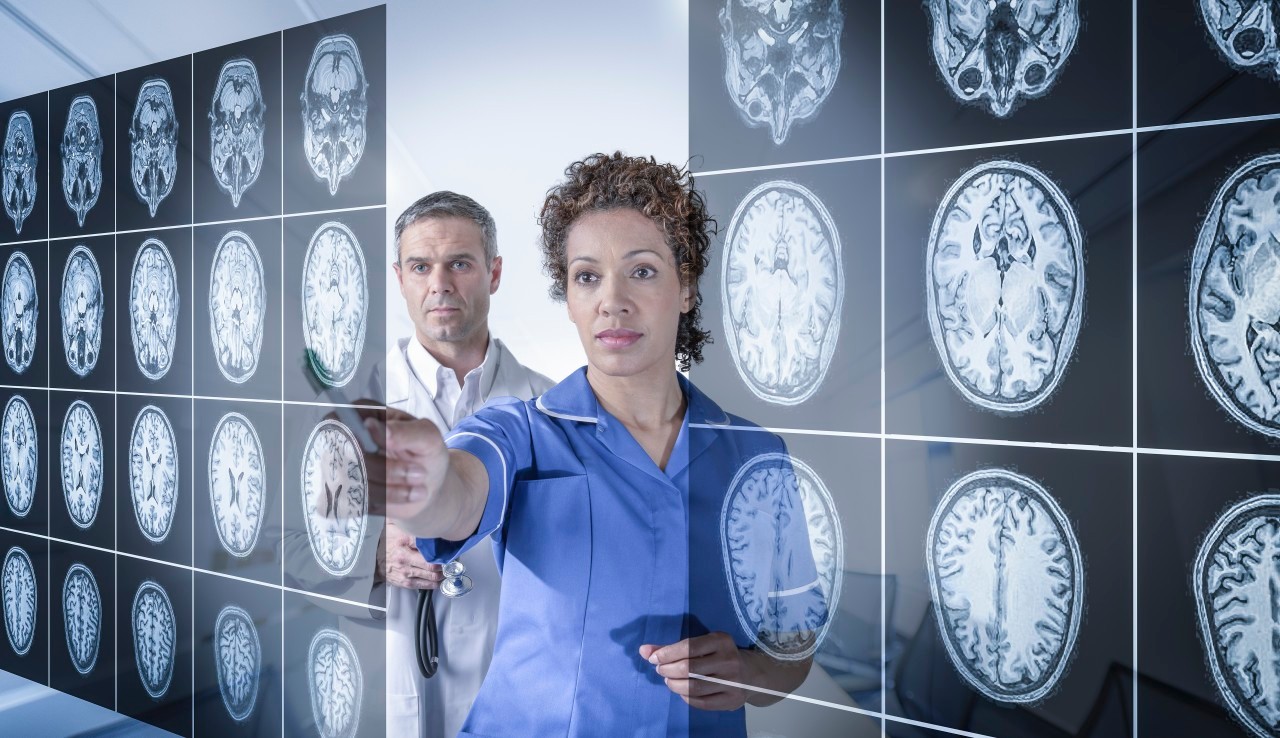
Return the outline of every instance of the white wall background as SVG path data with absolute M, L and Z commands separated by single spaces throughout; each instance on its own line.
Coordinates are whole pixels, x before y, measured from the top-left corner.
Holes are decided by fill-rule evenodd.
M 393 259 L 392 226 L 399 213 L 420 196 L 439 188 L 471 195 L 490 210 L 496 219 L 505 277 L 492 303 L 490 326 L 522 362 L 557 380 L 586 362 L 563 306 L 550 301 L 536 243 L 536 217 L 547 189 L 559 180 L 566 165 L 592 152 L 617 150 L 682 163 L 688 158 L 687 0 L 652 0 L 624 3 L 572 0 L 543 3 L 514 0 L 463 2 L 392 0 L 388 4 L 388 175 L 387 274 L 388 341 L 413 333 L 390 263 Z

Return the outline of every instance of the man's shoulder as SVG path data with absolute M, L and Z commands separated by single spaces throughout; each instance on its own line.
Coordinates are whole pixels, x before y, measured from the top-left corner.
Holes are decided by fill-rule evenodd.
M 556 384 L 551 379 L 523 364 L 505 344 L 500 339 L 494 338 L 495 343 L 501 354 L 499 361 L 499 373 L 509 373 L 509 378 L 523 380 L 528 386 L 529 396 L 520 398 L 526 400 L 541 395 Z

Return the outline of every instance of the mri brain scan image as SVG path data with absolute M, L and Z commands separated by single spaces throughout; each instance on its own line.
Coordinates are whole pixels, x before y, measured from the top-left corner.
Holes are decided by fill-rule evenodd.
M 804 463 L 781 452 L 755 456 L 740 468 L 731 483 L 722 508 L 721 537 L 723 558 L 730 591 L 734 593 L 734 607 L 743 631 L 751 635 L 760 649 L 780 660 L 799 660 L 813 655 L 829 628 L 839 598 L 844 562 L 842 529 L 834 503 L 822 480 Z
M 96 365 L 101 347 L 105 298 L 98 264 L 92 252 L 83 245 L 78 245 L 72 251 L 64 268 L 60 306 L 62 321 L 62 335 L 64 351 L 68 366 L 77 376 L 85 377 Z
M 966 399 L 980 407 L 999 412 L 1022 412 L 1041 404 L 1056 389 L 1069 363 L 1082 319 L 1084 283 L 1083 237 L 1073 208 L 1057 185 L 1036 169 L 1012 161 L 994 161 L 974 167 L 955 182 L 940 205 L 933 222 L 926 255 L 927 313 L 932 336 L 948 377 Z
M 75 213 L 78 225 L 83 228 L 86 214 L 97 202 L 102 190 L 103 181 L 102 164 L 103 141 L 97 107 L 93 99 L 87 95 L 74 98 L 70 106 L 61 144 L 62 170 L 62 188 L 66 204 Z
M 1037 703 L 1055 689 L 1073 655 L 1084 601 L 1083 562 L 1074 530 L 1056 501 L 1036 481 L 1002 469 L 988 469 L 969 474 L 952 485 L 936 507 L 928 531 L 925 553 L 935 616 L 952 665 L 970 686 L 994 701 L 1009 703 Z
M 102 600 L 96 580 L 91 571 L 81 564 L 75 563 L 69 569 L 63 584 L 63 616 L 66 645 L 72 663 L 78 674 L 87 675 L 96 664 L 102 633 Z
M 1247 163 L 1232 174 L 1217 193 L 1199 233 L 1193 257 L 1188 302 L 1192 349 L 1201 375 L 1216 400 L 1235 419 L 1252 430 L 1280 438 L 1280 242 L 1276 241 L 1280 230 L 1280 154 L 1270 154 Z
M 303 511 L 312 552 L 320 565 L 333 576 L 346 576 L 354 567 L 366 526 L 368 506 L 367 473 L 363 455 L 354 434 L 338 420 L 326 419 L 314 428 L 305 445 L 301 474 Z
M 38 437 L 32 409 L 26 399 L 19 395 L 15 395 L 10 398 L 5 407 L 0 427 L 0 464 L 3 472 L 3 484 L 5 495 L 10 511 L 18 517 L 24 517 L 29 513 L 34 500 L 38 473 Z
M 179 489 L 179 467 L 177 441 L 168 417 L 157 407 L 150 404 L 141 410 L 135 420 L 130 438 L 129 455 L 130 493 L 136 520 L 140 530 L 148 540 L 158 544 L 166 539 L 173 523 Z
M 140 680 L 147 693 L 154 699 L 162 698 L 170 685 L 173 675 L 177 635 L 177 620 L 167 592 L 159 584 L 149 579 L 141 584 L 134 597 L 131 610 L 133 639 L 135 660 Z
M 308 657 L 308 684 L 313 716 L 319 736 L 323 738 L 353 738 L 357 733 L 363 689 L 363 677 L 358 655 L 350 640 L 342 632 L 326 628 L 317 632 L 311 641 Z
M 68 514 L 77 527 L 87 530 L 95 521 L 102 497 L 104 466 L 103 441 L 98 421 L 91 407 L 81 400 L 75 400 L 68 409 L 63 422 L 60 447 L 63 491 Z
M 3 335 L 5 360 L 10 369 L 18 374 L 25 373 L 35 355 L 38 332 L 39 302 L 35 275 L 31 264 L 25 253 L 15 251 L 9 256 L 3 276 L 3 283 L 0 294 L 0 331 Z
M 211 338 L 219 370 L 227 380 L 238 384 L 249 380 L 256 371 L 261 351 L 266 309 L 266 289 L 262 263 L 256 246 L 249 236 L 239 231 L 231 231 L 222 238 L 215 253 L 210 277 L 209 306 Z
M 1194 566 L 1193 583 L 1200 634 L 1217 688 L 1229 709 L 1241 723 L 1260 738 L 1269 738 L 1280 733 L 1280 653 L 1275 636 L 1280 620 L 1274 605 L 1280 577 L 1273 563 L 1280 554 L 1280 495 L 1258 495 L 1235 505 L 1220 517 L 1202 542 Z
M 1199 0 L 1200 11 L 1209 34 L 1231 66 L 1243 70 L 1254 71 L 1275 79 L 1280 77 L 1280 41 L 1277 37 L 1280 10 L 1271 0 Z
M 219 612 L 215 624 L 213 636 L 216 669 L 221 696 L 228 713 L 237 723 L 246 720 L 253 711 L 257 696 L 261 666 L 261 646 L 257 630 L 252 619 L 246 611 L 234 605 L 227 605 Z
M 361 160 L 367 140 L 368 84 L 357 44 L 345 33 L 323 37 L 314 49 L 301 96 L 305 155 L 312 171 L 319 180 L 326 182 L 331 195 L 336 195 L 341 181 L 352 174 Z
M 139 369 L 148 379 L 155 380 L 162 378 L 173 363 L 179 318 L 180 302 L 176 270 L 166 245 L 155 238 L 148 238 L 135 256 L 131 275 L 129 300 L 131 333 L 135 358 Z
M 177 148 L 178 142 L 178 121 L 169 84 L 164 79 L 156 78 L 145 81 L 140 89 L 128 133 L 131 146 L 131 174 L 133 186 L 139 199 L 148 206 L 151 217 L 155 217 L 158 206 L 171 193 L 177 176 L 178 164 Z
M 210 444 L 208 476 L 210 497 L 216 530 L 223 548 L 233 556 L 242 557 L 249 555 L 256 543 L 262 523 L 265 491 L 265 469 L 262 447 L 253 425 L 241 414 L 232 412 L 223 416 L 217 424 Z
M 932 47 L 935 60 L 948 89 L 961 101 L 983 106 L 1000 118 L 1008 117 L 1023 100 L 1040 97 L 1051 89 L 1074 47 L 1080 26 L 1077 0 L 927 0 L 932 21 Z
M 26 655 L 31 647 L 37 625 L 37 609 L 38 595 L 34 567 L 26 551 L 20 547 L 15 546 L 10 548 L 5 556 L 1 573 L 5 627 L 9 643 L 14 652 L 20 656 Z
M 264 143 L 266 106 L 263 97 L 256 66 L 247 57 L 226 61 L 220 72 L 209 114 L 211 145 L 211 167 L 219 188 L 230 195 L 234 207 L 238 207 L 242 195 L 258 178 L 265 154 Z
M 2 171 L 4 205 L 6 213 L 14 223 L 16 232 L 20 234 L 25 220 L 32 212 L 37 195 L 39 171 L 33 123 L 28 112 L 18 109 L 10 115 L 4 141 Z
M 365 261 L 360 245 L 355 236 L 345 225 L 333 221 L 322 224 L 312 237 L 304 260 L 302 293 L 303 323 L 304 337 L 311 369 L 321 381 L 330 386 L 339 387 L 346 385 L 355 374 L 363 349 L 369 304 Z
M 756 187 L 740 202 L 727 230 L 722 278 L 722 309 L 725 333 L 739 376 L 757 397 L 774 404 L 795 405 L 810 399 L 825 377 L 839 337 L 844 286 L 840 238 L 830 214 L 814 193 L 795 183 L 775 180 Z
M 794 124 L 815 117 L 834 86 L 841 67 L 840 41 L 845 19 L 838 0 L 726 0 L 719 14 L 725 63 L 725 82 L 728 93 L 744 122 L 751 127 L 767 126 L 775 144 L 780 145 L 785 142 Z

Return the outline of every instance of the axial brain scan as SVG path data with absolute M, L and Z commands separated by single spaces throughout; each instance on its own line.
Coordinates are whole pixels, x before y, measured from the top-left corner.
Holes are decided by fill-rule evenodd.
M 727 231 L 722 279 L 722 309 L 725 333 L 739 376 L 757 397 L 774 404 L 796 405 L 810 398 L 821 384 L 827 372 L 839 337 L 844 284 L 840 236 L 825 206 L 809 189 L 787 181 L 772 181 L 756 187 L 740 202 Z
M 158 239 L 148 238 L 136 254 L 131 275 L 129 300 L 131 333 L 135 358 L 139 369 L 148 379 L 157 380 L 166 374 L 173 362 L 179 318 L 180 300 L 175 267 L 167 247 Z
M 780 660 L 799 660 L 812 655 L 826 635 L 838 602 L 844 562 L 842 529 L 834 503 L 823 482 L 812 469 L 800 461 L 780 452 L 755 456 L 742 466 L 732 480 L 722 509 L 721 542 L 726 574 L 740 625 L 764 652 Z
M 129 456 L 130 492 L 136 520 L 140 530 L 148 540 L 158 544 L 166 539 L 173 523 L 179 489 L 179 468 L 177 443 L 168 417 L 155 405 L 148 405 L 141 410 L 135 420 L 130 438 Z
M 73 665 L 78 673 L 86 675 L 92 670 L 97 660 L 102 632 L 102 600 L 96 580 L 91 571 L 78 562 L 68 569 L 63 588 L 63 613 L 65 638 L 68 652 Z
M 1269 738 L 1280 734 L 1280 655 L 1275 634 L 1280 627 L 1280 617 L 1275 609 L 1276 592 L 1280 587 L 1280 573 L 1273 564 L 1280 555 L 1280 495 L 1259 495 L 1238 503 L 1221 516 L 1201 543 L 1195 562 L 1193 580 L 1200 634 L 1218 691 L 1235 717 L 1259 738 Z
M 346 385 L 355 374 L 363 349 L 369 303 L 364 256 L 357 238 L 345 225 L 333 221 L 322 224 L 312 237 L 304 260 L 302 293 L 303 323 L 304 338 L 311 367 L 319 379 L 329 386 L 340 387 Z
M 1256 71 L 1273 78 L 1280 78 L 1280 41 L 1277 37 L 1279 20 L 1277 5 L 1269 0 L 1198 0 L 1201 14 L 1210 35 L 1229 63 L 1235 68 Z
M 210 497 L 216 530 L 223 548 L 233 556 L 242 557 L 249 555 L 256 543 L 262 524 L 265 488 L 265 470 L 262 448 L 254 427 L 243 415 L 233 412 L 225 415 L 219 420 L 210 443 L 208 476 Z
M 147 693 L 154 699 L 161 699 L 168 689 L 173 675 L 177 635 L 177 621 L 168 595 L 164 589 L 154 581 L 146 580 L 141 584 L 134 597 L 132 607 L 132 630 L 135 660 L 140 680 Z
M 336 630 L 326 628 L 317 632 L 311 642 L 308 659 L 308 684 L 313 716 L 320 738 L 354 738 L 358 728 L 363 686 L 362 670 L 357 653 L 347 636 Z
M 178 122 L 169 84 L 164 79 L 154 78 L 144 82 L 140 89 L 128 133 L 131 144 L 131 174 L 133 186 L 139 199 L 148 206 L 151 217 L 155 217 L 158 206 L 172 191 L 177 176 L 178 164 L 177 148 L 178 142 Z
M 314 49 L 301 96 L 305 154 L 312 171 L 317 178 L 327 183 L 330 194 L 336 195 L 341 181 L 352 174 L 361 160 L 367 140 L 368 84 L 358 47 L 352 38 L 344 33 L 323 37 Z
M 103 442 L 98 421 L 91 407 L 83 401 L 77 399 L 68 409 L 64 418 L 61 437 L 61 467 L 64 498 L 69 516 L 78 528 L 87 529 L 94 523 L 101 502 L 104 470 Z
M 39 174 L 37 151 L 33 126 L 29 113 L 24 110 L 17 110 L 10 115 L 4 141 L 2 171 L 4 205 L 6 213 L 14 221 L 16 233 L 20 233 L 25 220 L 32 212 L 37 195 Z
M 65 355 L 68 366 L 78 376 L 85 377 L 96 365 L 101 347 L 105 298 L 98 264 L 92 252 L 83 245 L 78 245 L 71 252 L 64 268 L 60 306 L 62 321 L 62 336 Z
M 1053 86 L 1074 47 L 1080 26 L 1077 0 L 927 0 L 932 22 L 932 47 L 935 60 L 945 82 L 953 94 L 962 101 L 986 106 L 995 115 L 1002 118 L 1009 116 L 1023 99 L 1041 97 Z
M 1002 469 L 987 469 L 970 474 L 955 482 L 941 499 L 930 522 L 925 551 L 935 618 L 952 664 L 969 685 L 992 700 L 1009 703 L 1037 703 L 1055 689 L 1074 652 L 1084 595 L 1083 563 L 1075 533 L 1057 502 L 1035 481 Z
M 368 506 L 367 474 L 363 454 L 353 433 L 339 421 L 327 418 L 314 428 L 305 444 L 301 475 L 303 511 L 312 552 L 320 565 L 333 576 L 345 576 L 354 567 L 365 530 Z
M 833 89 L 841 66 L 840 40 L 845 19 L 838 0 L 727 0 L 719 13 L 722 45 L 725 59 L 725 82 L 728 93 L 744 122 L 751 127 L 768 126 L 774 144 L 780 145 L 785 141 L 795 123 L 814 117 Z
M 995 161 L 972 168 L 955 182 L 939 207 L 932 226 L 926 254 L 928 320 L 936 348 L 951 381 L 969 401 L 986 409 L 1004 412 L 1022 412 L 1040 404 L 1057 388 L 1071 357 L 1082 318 L 1084 283 L 1083 239 L 1074 210 L 1059 188 L 1040 171 L 1012 161 Z
M 220 691 L 224 705 L 229 715 L 237 722 L 245 721 L 252 712 L 256 703 L 261 665 L 261 647 L 257 629 L 248 613 L 236 605 L 227 605 L 219 612 L 215 624 L 213 636 L 216 668 Z
M 38 472 L 39 441 L 35 424 L 35 417 L 29 404 L 21 395 L 13 395 L 5 406 L 0 429 L 0 466 L 3 471 L 3 484 L 5 495 L 10 511 L 18 517 L 25 517 L 30 511 L 35 495 Z
M 248 381 L 256 371 L 261 351 L 266 309 L 266 290 L 262 264 L 256 245 L 248 235 L 239 231 L 231 231 L 222 238 L 215 253 L 210 276 L 209 305 L 211 339 L 219 369 L 226 379 L 238 384 Z
M 238 207 L 242 195 L 258 178 L 265 154 L 264 143 L 266 108 L 256 67 L 251 60 L 244 58 L 228 60 L 221 69 L 210 108 L 211 167 L 216 181 L 220 189 L 230 195 L 234 207 Z
M 35 275 L 31 263 L 25 254 L 20 251 L 13 251 L 9 257 L 3 276 L 3 285 L 0 291 L 0 331 L 3 335 L 5 361 L 12 371 L 20 375 L 28 369 L 35 355 L 38 333 L 39 301 Z
M 62 170 L 62 189 L 67 206 L 75 213 L 79 227 L 83 227 L 87 213 L 97 202 L 102 190 L 103 181 L 102 162 L 103 142 L 97 108 L 94 99 L 85 95 L 74 98 L 70 106 L 61 144 Z
M 1280 216 L 1280 154 L 1272 154 L 1252 160 L 1233 173 L 1221 187 L 1200 230 L 1193 258 L 1188 302 L 1191 343 L 1200 374 L 1220 405 L 1247 428 L 1280 438 Z
M 4 559 L 3 568 L 0 574 L 4 608 L 4 620 L 9 643 L 14 652 L 20 656 L 26 655 L 31 648 L 37 624 L 38 597 L 34 567 L 26 551 L 20 547 L 14 546 L 9 549 Z

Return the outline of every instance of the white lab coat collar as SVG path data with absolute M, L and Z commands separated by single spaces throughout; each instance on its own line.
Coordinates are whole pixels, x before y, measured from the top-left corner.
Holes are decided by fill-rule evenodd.
M 487 379 L 482 379 L 483 399 L 487 401 L 493 396 L 533 397 L 539 395 L 554 384 L 547 378 L 521 365 L 500 339 L 491 338 L 491 344 L 484 363 L 493 365 L 486 371 Z M 448 425 L 438 418 L 433 402 L 415 403 L 413 386 L 417 375 L 410 366 L 408 357 L 410 344 L 416 342 L 416 337 L 410 336 L 399 339 L 390 349 L 385 364 L 385 401 L 388 406 L 405 411 L 420 417 L 429 417 L 444 429 L 448 430 Z M 375 391 L 375 397 L 383 393 Z
M 410 336 L 405 349 L 406 356 L 410 369 L 427 390 L 434 401 L 440 391 L 439 378 L 442 365 L 416 338 Z M 499 358 L 495 349 L 496 339 L 490 334 L 485 356 L 479 367 L 480 397 L 487 397 L 492 390 L 496 373 L 496 368 Z M 457 378 L 466 382 L 466 376 Z

